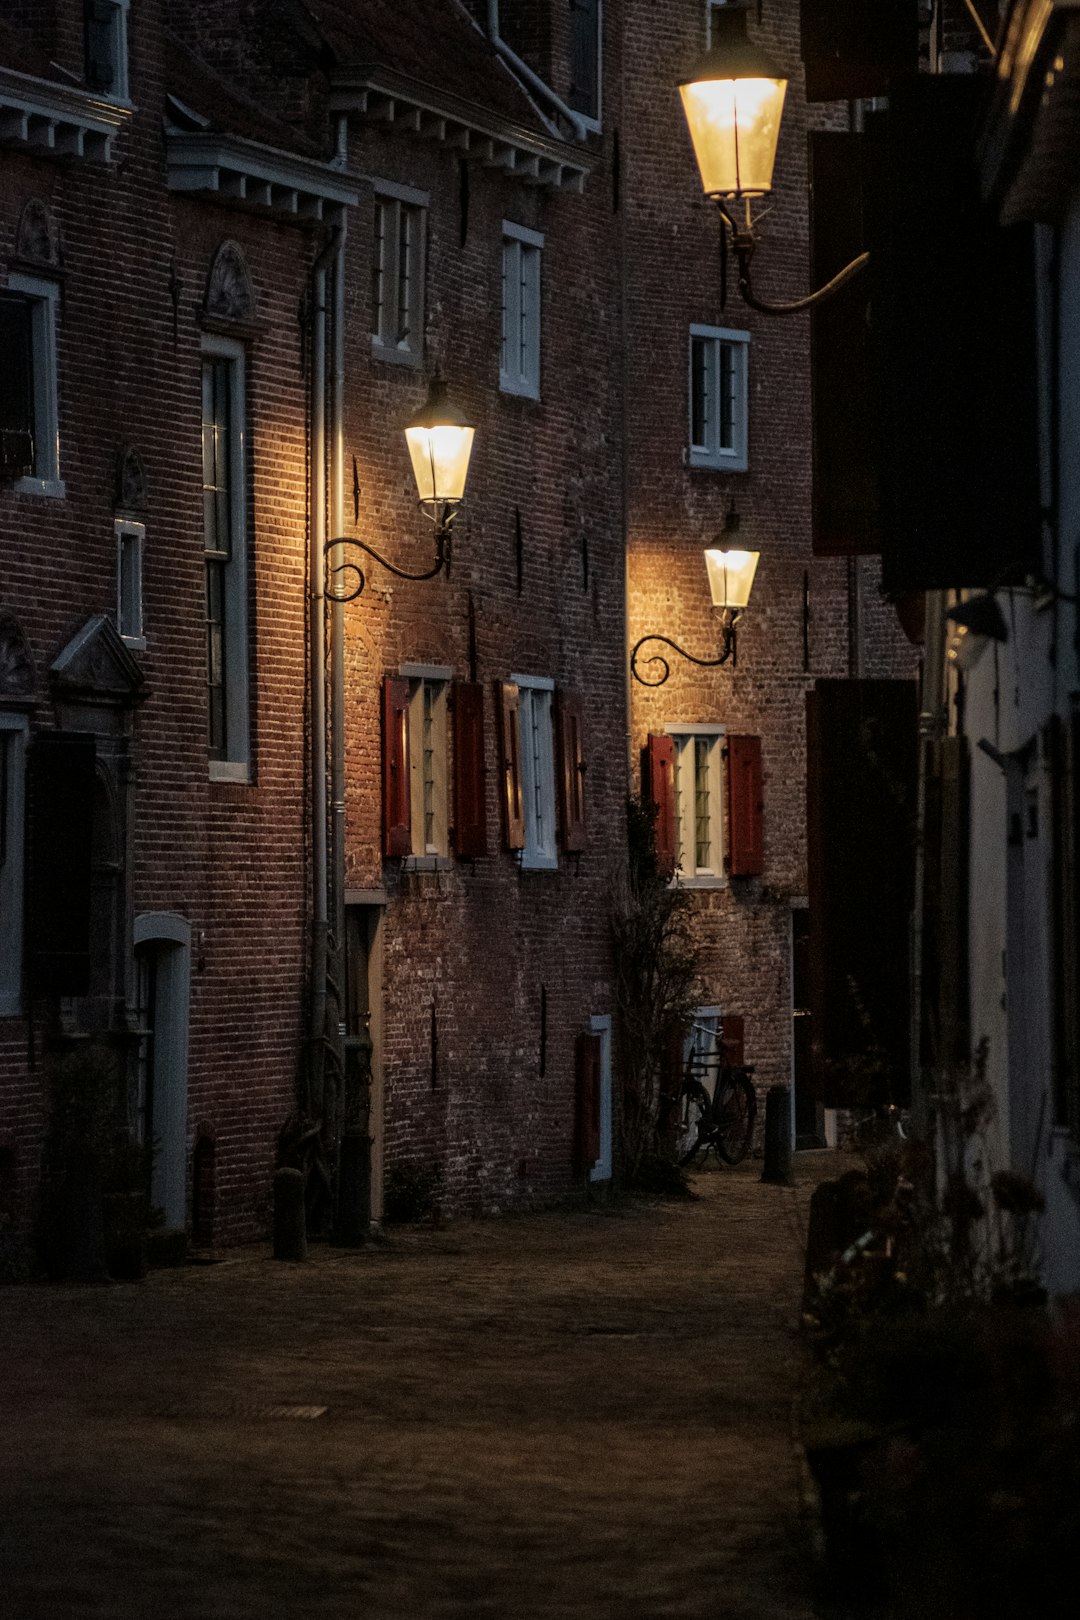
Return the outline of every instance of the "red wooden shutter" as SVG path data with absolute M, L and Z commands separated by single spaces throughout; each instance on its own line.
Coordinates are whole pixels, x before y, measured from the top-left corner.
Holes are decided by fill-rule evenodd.
M 487 855 L 487 820 L 486 813 L 483 686 L 479 683 L 455 682 L 452 688 L 452 709 L 454 764 L 454 823 L 453 846 L 458 856 L 473 857 Z
M 727 761 L 728 836 L 727 869 L 731 876 L 755 876 L 763 873 L 763 805 L 761 741 L 757 736 L 730 735 L 727 739 L 726 749 Z
M 562 846 L 568 852 L 581 851 L 586 845 L 583 743 L 582 736 L 582 707 L 580 698 L 575 694 L 558 691 L 556 706 L 556 737 L 558 765 L 559 817 Z
M 577 1038 L 576 1053 L 575 1118 L 575 1160 L 579 1173 L 587 1174 L 596 1163 L 600 1155 L 601 1057 L 601 1036 L 582 1032 Z
M 722 1037 L 720 1044 L 722 1062 L 729 1066 L 738 1067 L 744 1065 L 744 1016 L 724 1013 L 722 1019 Z
M 665 734 L 649 734 L 643 754 L 643 796 L 646 802 L 656 807 L 654 833 L 657 862 L 660 875 L 668 879 L 674 875 L 677 855 L 677 833 L 675 817 L 675 796 L 674 783 L 675 751 L 673 738 Z
M 405 678 L 386 675 L 383 686 L 383 854 L 390 857 L 406 856 L 412 852 L 411 829 L 409 734 L 409 682 Z
M 499 791 L 505 846 L 512 850 L 523 849 L 525 845 L 524 809 L 522 792 L 519 689 L 514 682 L 496 682 L 496 689 L 500 780 Z
M 96 781 L 96 746 L 93 736 L 49 731 L 39 733 L 31 747 L 28 764 L 27 933 L 29 983 L 36 994 L 82 995 L 88 993 L 90 973 L 93 816 Z M 106 941 L 97 941 L 99 949 L 106 949 Z

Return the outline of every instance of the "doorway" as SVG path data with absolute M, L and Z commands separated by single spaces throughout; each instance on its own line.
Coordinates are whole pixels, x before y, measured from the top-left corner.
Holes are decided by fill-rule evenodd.
M 135 1074 L 134 1123 L 137 1139 L 154 1148 L 150 1190 L 151 1204 L 162 1210 L 168 1226 L 183 1227 L 186 1223 L 187 1174 L 186 1170 L 188 1033 L 190 990 L 190 925 L 177 914 L 155 913 L 137 917 L 134 930 L 135 996 L 139 1035 Z
M 382 975 L 381 944 L 382 904 L 347 903 L 345 909 L 345 996 L 343 1042 L 345 1070 L 345 1117 L 367 1114 L 367 1128 L 371 1141 L 370 1194 L 371 1220 L 381 1220 L 383 1197 L 384 1098 L 382 1052 L 381 985 Z
M 822 1111 L 814 1089 L 812 1067 L 812 1017 L 811 1012 L 809 907 L 805 905 L 793 905 L 791 911 L 791 1006 L 792 1028 L 791 1048 L 794 1142 L 796 1149 L 821 1147 L 824 1143 Z

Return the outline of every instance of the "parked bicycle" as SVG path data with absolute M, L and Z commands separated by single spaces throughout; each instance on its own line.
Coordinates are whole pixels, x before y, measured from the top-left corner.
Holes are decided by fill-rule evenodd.
M 752 1079 L 753 1065 L 730 1065 L 724 1062 L 721 1036 L 706 1025 L 691 1024 L 691 1034 L 706 1037 L 704 1044 L 693 1039 L 687 1058 L 678 1103 L 678 1125 L 676 1148 L 679 1164 L 685 1167 L 705 1158 L 710 1148 L 727 1165 L 737 1165 L 747 1154 L 752 1144 L 757 1104 Z

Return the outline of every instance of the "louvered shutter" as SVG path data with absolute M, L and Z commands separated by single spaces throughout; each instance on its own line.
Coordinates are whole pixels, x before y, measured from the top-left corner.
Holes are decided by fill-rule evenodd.
M 88 993 L 90 971 L 93 822 L 96 746 L 92 736 L 59 732 L 42 732 L 34 740 L 28 760 L 27 885 L 27 967 L 31 991 L 36 994 L 81 995 Z
M 727 1066 L 740 1067 L 745 1063 L 744 1048 L 744 1016 L 735 1014 L 725 1013 L 722 1017 L 722 1036 L 719 1042 L 722 1062 Z
M 601 1071 L 601 1036 L 582 1032 L 577 1038 L 576 1053 L 575 1114 L 575 1160 L 579 1173 L 588 1173 L 596 1163 L 600 1155 Z
M 525 847 L 525 833 L 521 770 L 520 703 L 518 686 L 512 682 L 496 682 L 496 702 L 500 779 L 499 790 L 505 847 L 514 851 Z
M 390 857 L 406 856 L 412 852 L 411 825 L 409 735 L 409 682 L 405 678 L 386 675 L 383 687 L 383 854 Z
M 580 698 L 576 694 L 559 691 L 556 695 L 556 731 L 560 835 L 563 849 L 568 852 L 582 851 L 586 846 L 584 765 L 582 734 L 582 707 Z
M 764 860 L 763 841 L 763 788 L 760 738 L 755 736 L 729 735 L 726 744 L 726 761 L 728 828 L 727 870 L 730 876 L 759 876 L 763 871 Z
M 487 855 L 487 823 L 483 687 L 480 683 L 454 682 L 452 689 L 452 710 L 454 765 L 454 826 L 453 847 L 459 856 L 472 858 Z
M 643 796 L 647 805 L 655 806 L 654 839 L 658 869 L 661 876 L 669 878 L 674 875 L 677 857 L 677 837 L 674 780 L 675 754 L 673 738 L 665 734 L 649 734 L 643 754 Z

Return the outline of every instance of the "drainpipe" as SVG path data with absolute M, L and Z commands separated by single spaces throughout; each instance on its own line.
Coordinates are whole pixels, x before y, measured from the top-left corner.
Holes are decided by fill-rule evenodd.
M 309 583 L 310 603 L 312 775 L 312 923 L 308 1076 L 306 1110 L 314 1119 L 322 1119 L 325 1102 L 325 1051 L 328 917 L 326 655 L 325 579 L 327 406 L 326 353 L 327 316 L 326 279 L 328 266 L 340 256 L 342 230 L 339 226 L 317 259 L 312 272 L 312 384 Z
M 330 761 L 331 852 L 329 929 L 339 958 L 335 978 L 343 986 L 345 859 L 345 733 L 344 700 L 345 647 L 345 607 L 341 602 L 332 602 L 330 614 Z M 336 235 L 337 247 L 333 270 L 333 293 L 330 424 L 330 518 L 331 538 L 344 533 L 344 422 L 346 223 L 344 214 Z M 347 161 L 347 118 L 338 119 L 337 154 L 343 168 Z M 339 1044 L 344 1035 L 344 1005 L 339 1006 L 338 1032 Z M 334 568 L 343 561 L 342 547 L 335 547 L 331 560 Z
M 499 0 L 487 0 L 488 34 L 494 47 L 516 74 L 526 82 L 530 88 L 547 101 L 572 128 L 578 141 L 585 141 L 588 132 L 582 116 L 568 107 L 546 83 L 502 40 L 499 30 Z
M 918 1133 L 926 1140 L 930 1117 L 928 1085 L 934 1083 L 932 1075 L 924 1073 L 921 1063 L 921 1047 L 926 856 L 927 789 L 929 777 L 938 765 L 937 743 L 945 729 L 945 591 L 933 590 L 926 593 L 926 607 L 922 698 L 919 717 L 919 746 L 912 944 L 912 991 L 911 1066 L 913 1122 Z

